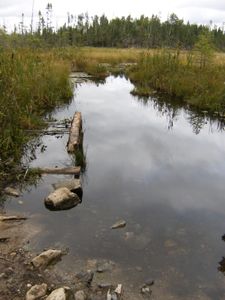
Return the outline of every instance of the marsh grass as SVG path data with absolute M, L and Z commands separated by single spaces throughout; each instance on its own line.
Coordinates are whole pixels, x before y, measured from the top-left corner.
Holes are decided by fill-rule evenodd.
M 219 112 L 219 114 L 224 115 L 225 109 L 225 55 L 221 53 L 215 53 L 213 59 L 204 66 L 199 66 L 199 55 L 197 51 L 193 52 L 174 50 L 156 50 L 129 48 L 130 49 L 78 47 L 65 47 L 67 48 L 35 49 L 25 48 L 16 50 L 0 48 L 0 177 L 7 177 L 8 170 L 13 169 L 15 163 L 19 161 L 25 149 L 25 145 L 31 137 L 26 133 L 33 129 L 45 127 L 44 116 L 54 108 L 69 101 L 72 95 L 72 88 L 69 81 L 69 72 L 74 71 L 86 72 L 99 79 L 104 79 L 110 72 L 117 75 L 124 74 L 136 85 L 133 94 L 145 96 L 161 92 L 184 101 L 200 109 Z M 78 153 L 76 162 L 86 167 L 85 153 Z M 124 68 L 119 65 L 124 64 L 129 64 Z
M 151 95 L 152 89 L 158 91 L 163 92 L 171 96 L 179 98 L 189 104 L 201 109 L 205 109 L 211 111 L 218 111 L 222 114 L 224 114 L 225 108 L 225 65 L 221 63 L 219 65 L 213 58 L 209 63 L 203 65 L 199 63 L 199 52 L 193 52 L 180 55 L 180 51 L 174 52 L 163 50 L 153 54 L 147 52 L 141 56 L 137 66 L 133 67 L 129 74 L 130 79 L 136 86 L 133 92 L 134 94 L 147 95 L 147 94 Z
M 50 55 L 40 55 L 38 51 L 27 49 L 13 51 L 7 50 L 0 52 L 0 138 L 1 142 L 0 149 L 0 157 L 2 163 L 11 156 L 15 161 L 21 158 L 23 152 L 23 148 L 29 137 L 25 132 L 26 129 L 32 129 L 39 128 L 44 126 L 43 117 L 46 112 L 50 110 L 71 98 L 72 92 L 68 76 L 70 71 L 69 65 L 62 61 L 56 60 Z

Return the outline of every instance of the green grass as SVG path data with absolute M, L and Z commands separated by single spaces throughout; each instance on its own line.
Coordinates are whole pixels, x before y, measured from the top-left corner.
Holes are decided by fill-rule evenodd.
M 44 126 L 43 118 L 46 112 L 67 101 L 72 97 L 72 88 L 69 81 L 70 66 L 62 60 L 57 60 L 52 56 L 48 54 L 44 55 L 37 50 L 24 49 L 22 50 L 2 50 L 0 53 L 0 140 L 0 169 L 10 157 L 14 162 L 19 161 L 23 153 L 25 143 L 29 140 L 30 136 L 25 131 Z
M 225 64 L 217 64 L 212 61 L 203 67 L 198 64 L 198 53 L 187 53 L 185 57 L 180 58 L 179 52 L 172 53 L 167 51 L 160 51 L 154 54 L 145 53 L 141 58 L 136 66 L 128 73 L 131 80 L 135 85 L 136 87 L 133 93 L 143 95 L 151 94 L 152 90 L 163 92 L 171 96 L 176 97 L 197 108 L 212 111 L 219 111 L 222 115 L 225 110 Z

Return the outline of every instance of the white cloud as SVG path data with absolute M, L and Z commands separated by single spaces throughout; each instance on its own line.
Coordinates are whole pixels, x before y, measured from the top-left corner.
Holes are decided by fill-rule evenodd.
M 104 13 L 109 17 L 133 15 L 133 17 L 137 17 L 142 14 L 150 16 L 154 14 L 160 15 L 164 21 L 170 13 L 175 12 L 179 18 L 182 18 L 186 21 L 201 23 L 207 23 L 211 20 L 218 24 L 222 24 L 225 20 L 225 0 L 197 0 L 159 0 L 154 2 L 147 0 L 123 0 L 125 1 L 117 0 L 112 1 L 94 0 L 84 0 L 80 1 L 72 0 L 52 0 L 0 0 L 0 23 L 5 22 L 5 23 L 10 22 L 18 23 L 19 19 L 23 12 L 29 21 L 32 10 L 32 3 L 34 2 L 34 12 L 36 16 L 40 9 L 45 14 L 45 9 L 48 2 L 53 3 L 53 11 L 54 19 L 59 23 L 66 20 L 67 12 L 75 15 L 86 12 L 90 15 L 100 15 Z

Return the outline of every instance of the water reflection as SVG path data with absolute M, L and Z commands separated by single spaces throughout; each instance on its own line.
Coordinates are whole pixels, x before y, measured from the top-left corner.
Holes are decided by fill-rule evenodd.
M 148 106 L 150 101 L 153 105 L 154 109 L 158 111 L 162 116 L 166 116 L 168 124 L 168 130 L 173 129 L 174 123 L 179 115 L 184 111 L 186 115 L 187 120 L 192 127 L 193 131 L 196 135 L 200 133 L 204 126 L 208 124 L 210 125 L 210 131 L 218 130 L 219 131 L 223 131 L 225 127 L 225 119 L 222 117 L 218 119 L 218 115 L 209 115 L 209 113 L 205 111 L 196 111 L 196 109 L 193 109 L 179 99 L 172 98 L 167 95 L 163 94 L 159 94 L 151 97 L 145 97 L 135 96 L 143 105 Z
M 24 195 L 24 204 L 21 209 L 15 202 L 7 203 L 8 207 L 39 214 L 38 220 L 45 228 L 38 240 L 37 244 L 40 249 L 60 243 L 70 248 L 70 256 L 67 267 L 73 267 L 70 260 L 72 256 L 77 256 L 85 261 L 91 258 L 113 260 L 120 269 L 121 282 L 127 282 L 137 287 L 150 277 L 154 279 L 156 283 L 153 288 L 153 294 L 158 299 L 164 299 L 165 295 L 172 299 L 221 299 L 225 294 L 224 282 L 217 270 L 218 258 L 224 256 L 224 248 L 219 242 L 221 233 L 224 229 L 225 207 L 224 197 L 225 191 L 224 179 L 225 171 L 224 159 L 225 155 L 225 141 L 223 133 L 217 121 L 210 120 L 203 114 L 199 115 L 175 101 L 166 101 L 162 98 L 149 98 L 144 101 L 130 95 L 133 85 L 124 78 L 108 77 L 105 84 L 97 86 L 89 81 L 77 87 L 74 101 L 70 106 L 55 112 L 54 117 L 59 120 L 72 117 L 75 111 L 81 111 L 84 123 L 84 144 L 88 165 L 85 172 L 83 203 L 72 210 L 52 213 L 46 210 L 42 201 L 52 188 L 51 184 L 63 179 L 55 176 L 49 176 L 36 188 Z M 65 149 L 68 137 L 64 136 L 59 140 L 51 136 L 44 136 L 41 143 L 48 146 L 45 151 L 36 153 L 37 159 L 32 161 L 32 166 L 71 166 L 71 160 Z M 119 219 L 124 219 L 128 225 L 119 231 L 113 231 L 109 228 Z M 137 267 L 143 271 L 137 273 Z

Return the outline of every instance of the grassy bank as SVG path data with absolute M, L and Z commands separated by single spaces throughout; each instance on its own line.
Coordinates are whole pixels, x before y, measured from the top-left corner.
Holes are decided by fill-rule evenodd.
M 186 52 L 181 54 L 179 51 L 175 52 L 162 50 L 154 54 L 146 52 L 140 59 L 137 65 L 129 73 L 129 77 L 136 86 L 132 94 L 142 95 L 145 96 L 150 95 L 154 91 L 158 91 L 163 92 L 171 96 L 176 97 L 197 108 L 202 110 L 215 111 L 219 112 L 223 115 L 225 111 L 225 69 L 224 58 L 220 59 L 218 54 L 214 57 L 202 57 L 201 53 L 197 52 Z
M 29 137 L 25 130 L 35 129 L 43 126 L 43 117 L 47 111 L 64 102 L 71 98 L 72 92 L 68 77 L 70 70 L 69 65 L 62 60 L 57 60 L 51 55 L 47 54 L 43 55 L 38 50 L 25 49 L 20 50 L 7 50 L 0 52 L 0 138 L 1 142 L 0 151 L 1 165 L 10 158 L 18 162 L 23 152 L 23 148 Z
M 58 59 L 64 60 L 71 65 L 71 70 L 74 71 L 86 72 L 91 75 L 92 75 L 97 79 L 104 79 L 110 72 L 118 71 L 118 65 L 124 63 L 136 63 L 139 59 L 143 49 L 130 48 L 126 49 L 112 48 L 105 48 L 83 47 L 82 48 L 76 47 L 69 47 L 65 48 L 55 48 L 50 50 L 49 54 Z

